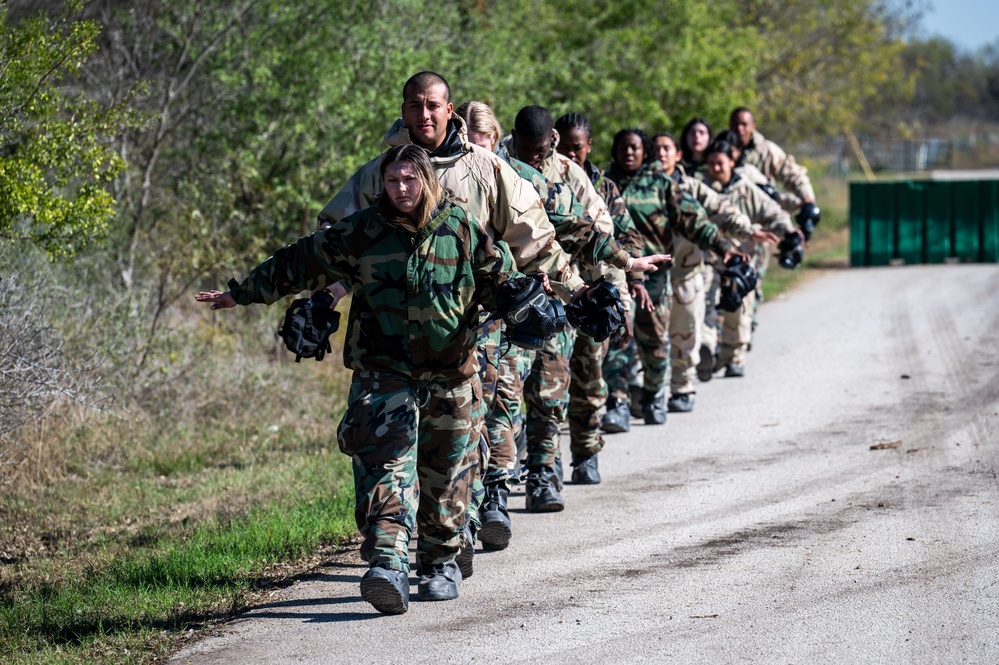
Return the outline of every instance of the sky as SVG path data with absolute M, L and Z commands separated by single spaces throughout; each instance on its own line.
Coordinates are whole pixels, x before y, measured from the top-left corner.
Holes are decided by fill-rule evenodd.
M 949 39 L 962 49 L 972 51 L 999 39 L 999 0 L 930 0 L 931 6 L 926 8 L 922 21 L 924 37 L 939 35 Z

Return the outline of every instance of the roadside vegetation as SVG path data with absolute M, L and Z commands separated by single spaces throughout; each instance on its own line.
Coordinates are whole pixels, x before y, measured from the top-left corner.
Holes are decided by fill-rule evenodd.
M 605 162 L 613 132 L 623 127 L 677 131 L 691 117 L 702 116 L 721 129 L 734 105 L 753 106 L 762 131 L 785 146 L 865 125 L 884 90 L 903 100 L 915 90 L 921 60 L 908 58 L 903 35 L 915 15 L 876 0 L 802 0 L 793 4 L 764 1 L 571 3 L 567 0 L 364 4 L 335 0 L 280 1 L 0 0 L 0 310 L 0 651 L 12 662 L 150 662 L 166 657 L 190 632 L 214 625 L 326 561 L 354 538 L 350 463 L 336 448 L 335 426 L 345 405 L 349 376 L 339 363 L 342 337 L 327 361 L 295 364 L 274 335 L 284 308 L 256 308 L 218 316 L 192 302 L 195 290 L 218 287 L 313 227 L 316 213 L 354 170 L 379 152 L 380 137 L 398 113 L 401 82 L 420 68 L 440 70 L 452 80 L 454 101 L 476 98 L 490 103 L 508 125 L 521 105 L 541 102 L 557 114 L 582 109 L 595 125 L 593 161 Z M 769 270 L 766 297 L 773 297 L 813 269 L 846 265 L 846 180 L 820 160 L 808 161 L 824 214 L 801 271 Z M 989 81 L 989 60 L 983 57 L 976 85 Z

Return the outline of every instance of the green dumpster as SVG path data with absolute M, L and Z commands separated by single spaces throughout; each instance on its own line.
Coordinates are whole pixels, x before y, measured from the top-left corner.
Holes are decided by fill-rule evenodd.
M 948 261 L 973 262 L 999 262 L 999 180 L 959 179 L 928 179 L 887 182 L 854 182 L 850 184 L 850 246 L 851 264 L 855 266 L 874 266 L 895 263 L 940 263 Z

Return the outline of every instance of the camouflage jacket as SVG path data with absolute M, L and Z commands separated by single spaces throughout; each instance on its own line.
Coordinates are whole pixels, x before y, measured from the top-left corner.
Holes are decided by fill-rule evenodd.
M 518 266 L 523 272 L 541 272 L 547 274 L 560 298 L 568 300 L 585 286 L 570 264 L 570 258 L 555 239 L 555 230 L 544 211 L 537 192 L 496 155 L 468 142 L 463 121 L 455 115 L 450 122 L 449 133 L 443 145 L 429 155 L 443 185 L 492 238 L 505 240 Z M 382 190 L 378 157 L 361 167 L 323 209 L 318 220 L 321 227 L 342 219 L 371 205 Z M 410 143 L 409 132 L 399 119 L 384 137 L 383 144 L 392 146 Z
M 757 186 L 735 173 L 727 185 L 723 186 L 717 181 L 711 184 L 712 188 L 726 198 L 739 210 L 748 217 L 753 224 L 782 236 L 795 228 L 787 212 L 783 210 L 779 204 Z
M 793 156 L 788 154 L 775 143 L 766 139 L 761 133 L 755 130 L 749 143 L 744 148 L 739 162 L 755 166 L 772 182 L 778 183 L 800 199 L 808 198 L 814 200 L 814 192 L 805 167 L 797 164 Z
M 772 185 L 771 181 L 755 166 L 751 164 L 741 163 L 733 171 L 757 186 Z M 789 212 L 796 212 L 801 206 L 803 202 L 801 198 L 792 193 L 785 191 L 778 191 L 778 201 L 783 209 Z
M 506 137 L 497 151 L 498 156 L 509 163 L 517 162 L 516 168 L 524 178 L 526 173 L 531 174 L 529 178 L 540 193 L 550 192 L 546 200 L 552 201 L 551 189 L 558 189 L 572 202 L 567 209 L 573 212 L 568 215 L 561 215 L 557 221 L 549 216 L 556 228 L 556 238 L 561 245 L 589 268 L 597 268 L 600 262 L 605 262 L 618 268 L 627 269 L 631 262 L 631 257 L 627 250 L 619 245 L 614 237 L 613 223 L 605 205 L 580 167 L 573 165 L 579 172 L 572 172 L 558 160 L 571 161 L 556 152 L 553 147 L 540 172 L 517 159 L 512 137 Z M 536 178 L 539 173 L 544 180 Z
M 606 205 L 612 221 L 616 238 L 619 244 L 628 251 L 631 256 L 637 258 L 642 256 L 643 241 L 632 220 L 625 203 L 616 184 L 606 176 L 604 172 L 587 160 L 583 164 L 583 170 L 589 178 L 595 189 Z M 644 273 L 627 273 L 627 282 L 641 282 L 644 277 Z
M 386 372 L 421 381 L 450 381 L 468 378 L 474 373 L 477 336 L 477 304 L 492 308 L 497 286 L 514 272 L 513 258 L 503 242 L 494 243 L 469 214 L 445 197 L 435 217 L 416 233 L 384 219 L 372 206 L 283 248 L 253 270 L 240 284 L 229 283 L 238 304 L 273 303 L 283 296 L 306 289 L 315 290 L 345 278 L 354 289 L 344 347 L 344 364 L 355 371 Z
M 614 164 L 607 174 L 618 186 L 636 227 L 643 237 L 645 253 L 674 253 L 674 234 L 687 238 L 702 249 L 708 249 L 724 254 L 733 247 L 732 243 L 720 235 L 717 226 L 710 222 L 702 206 L 688 194 L 684 194 L 662 170 L 661 165 L 658 160 L 645 164 L 634 174 L 626 175 Z

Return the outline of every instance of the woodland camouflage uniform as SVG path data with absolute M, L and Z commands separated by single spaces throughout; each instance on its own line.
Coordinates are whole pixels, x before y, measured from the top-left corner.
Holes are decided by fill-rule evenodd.
M 375 207 L 360 211 L 281 250 L 251 272 L 241 284 L 230 283 L 237 304 L 272 303 L 285 295 L 346 280 L 354 290 L 344 349 L 344 364 L 354 371 L 347 410 L 338 428 L 338 447 L 353 460 L 356 502 L 355 518 L 362 537 L 361 555 L 370 565 L 383 564 L 394 570 L 409 571 L 408 544 L 414 528 L 418 530 L 419 565 L 442 563 L 456 556 L 479 455 L 478 445 L 483 411 L 481 386 L 476 371 L 477 314 L 479 302 L 493 303 L 497 285 L 513 271 L 513 258 L 504 243 L 494 243 L 476 220 L 446 197 L 431 220 L 415 233 L 382 218 Z
M 643 253 L 673 253 L 675 236 L 684 237 L 692 241 L 700 248 L 724 254 L 732 248 L 732 243 L 721 236 L 717 227 L 709 221 L 702 206 L 664 174 L 658 160 L 644 164 L 635 174 L 627 175 L 614 164 L 607 174 L 619 187 L 633 221 L 644 239 Z M 644 390 L 655 394 L 664 386 L 669 366 L 669 359 L 665 350 L 668 332 L 669 314 L 668 306 L 669 280 L 668 271 L 656 271 L 647 276 L 645 284 L 655 308 L 652 313 L 638 308 L 635 318 L 635 336 L 643 369 Z M 624 349 L 611 349 L 603 371 L 610 393 L 624 400 L 627 396 L 626 368 L 629 360 Z

